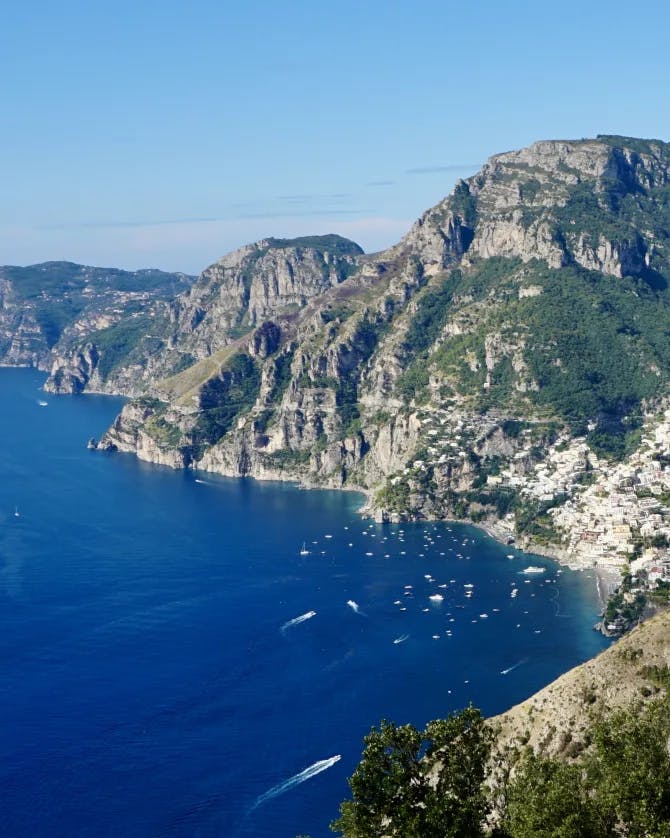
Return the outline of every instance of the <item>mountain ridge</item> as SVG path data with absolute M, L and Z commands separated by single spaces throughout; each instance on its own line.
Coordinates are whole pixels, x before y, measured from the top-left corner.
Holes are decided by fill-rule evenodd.
M 458 181 L 452 193 L 423 214 L 395 246 L 367 256 L 353 242 L 332 236 L 292 240 L 265 239 L 238 249 L 207 268 L 184 294 L 159 304 L 160 325 L 152 342 L 132 342 L 113 364 L 92 330 L 56 359 L 48 387 L 60 391 L 76 386 L 135 396 L 101 441 L 102 448 L 130 451 L 155 462 L 264 479 L 300 480 L 309 485 L 360 489 L 368 493 L 368 512 L 381 519 L 458 518 L 486 525 L 501 537 L 575 563 L 622 568 L 642 558 L 651 566 L 665 557 L 653 538 L 670 540 L 670 475 L 664 453 L 670 434 L 670 291 L 670 145 L 659 141 L 604 135 L 596 139 L 539 141 L 527 148 L 495 155 L 472 177 Z M 616 462 L 626 467 L 608 489 L 606 509 L 590 487 L 601 485 Z

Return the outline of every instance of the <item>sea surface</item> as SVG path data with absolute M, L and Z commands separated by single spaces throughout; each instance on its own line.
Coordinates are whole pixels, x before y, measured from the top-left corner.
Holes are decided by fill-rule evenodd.
M 595 579 L 501 546 L 473 527 L 440 524 L 378 525 L 359 518 L 360 495 L 220 478 L 146 465 L 129 456 L 86 450 L 87 438 L 100 435 L 121 407 L 121 400 L 102 396 L 54 396 L 40 391 L 43 376 L 33 371 L 1 369 L 0 380 L 0 834 L 7 836 L 255 836 L 287 838 L 300 834 L 323 837 L 348 791 L 346 781 L 360 758 L 363 736 L 383 718 L 420 725 L 472 702 L 488 714 L 502 712 L 607 644 L 592 628 L 598 610 Z M 529 563 L 547 568 L 543 574 L 522 574 Z

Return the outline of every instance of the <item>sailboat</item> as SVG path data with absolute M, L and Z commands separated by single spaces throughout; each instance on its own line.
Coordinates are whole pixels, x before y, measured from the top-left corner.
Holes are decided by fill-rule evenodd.
M 301 556 L 305 556 L 310 554 L 310 552 L 306 547 L 306 542 L 303 542 L 302 548 L 299 552 Z

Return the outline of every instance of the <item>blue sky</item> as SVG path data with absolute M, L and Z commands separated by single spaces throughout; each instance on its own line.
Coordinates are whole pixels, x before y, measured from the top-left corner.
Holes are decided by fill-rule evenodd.
M 564 0 L 561 4 L 512 0 L 396 2 L 341 0 L 335 3 L 210 0 L 117 0 L 113 3 L 78 0 L 6 0 L 0 11 L 0 183 L 0 264 L 24 264 L 53 259 L 132 268 L 151 266 L 196 273 L 230 249 L 262 237 L 337 232 L 355 239 L 369 252 L 396 242 L 419 214 L 449 192 L 457 178 L 473 174 L 489 155 L 549 138 L 580 138 L 606 132 L 670 140 L 670 7 L 663 2 Z

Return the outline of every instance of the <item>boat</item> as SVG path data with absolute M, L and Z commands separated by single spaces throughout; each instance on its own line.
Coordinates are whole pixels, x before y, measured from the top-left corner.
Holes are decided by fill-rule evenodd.
M 20 514 L 18 510 L 18 507 L 15 507 L 14 516 L 15 517 L 20 517 Z
M 434 594 L 429 596 L 429 599 L 433 602 L 438 603 L 443 601 L 444 597 L 440 594 Z
M 547 568 L 536 566 L 531 565 L 523 569 L 523 574 L 540 573 L 544 573 Z
M 310 554 L 310 551 L 306 548 L 306 544 L 304 541 L 302 547 L 299 552 L 300 556 L 305 556 Z

